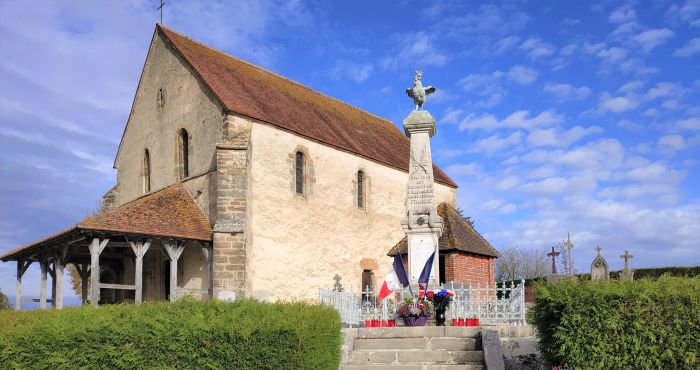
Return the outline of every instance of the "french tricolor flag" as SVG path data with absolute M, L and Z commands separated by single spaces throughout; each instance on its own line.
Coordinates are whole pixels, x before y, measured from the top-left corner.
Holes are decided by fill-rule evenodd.
M 403 264 L 403 260 L 400 253 L 397 253 L 394 258 L 394 261 L 391 268 L 387 274 L 378 296 L 379 302 L 395 291 L 397 291 L 409 285 L 409 280 Z

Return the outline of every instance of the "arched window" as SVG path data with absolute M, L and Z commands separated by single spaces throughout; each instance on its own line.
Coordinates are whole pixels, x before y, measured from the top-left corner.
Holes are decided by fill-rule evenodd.
M 185 129 L 181 129 L 178 136 L 178 153 L 179 169 L 179 173 L 180 179 L 184 179 L 189 177 L 189 138 L 188 133 Z
M 361 170 L 357 172 L 357 207 L 360 208 L 364 208 L 365 206 L 365 195 L 364 172 Z
M 144 153 L 143 164 L 143 190 L 145 194 L 151 191 L 151 168 L 150 157 L 148 149 L 145 149 Z
M 304 153 L 300 151 L 297 151 L 295 157 L 295 184 L 296 194 L 300 195 L 304 195 L 304 161 L 305 163 Z

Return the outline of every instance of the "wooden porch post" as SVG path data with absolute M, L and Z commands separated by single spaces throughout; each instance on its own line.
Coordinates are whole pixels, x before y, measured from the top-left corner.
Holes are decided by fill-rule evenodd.
M 86 305 L 88 301 L 88 281 L 90 269 L 88 264 L 83 263 L 79 264 L 73 263 L 81 279 L 81 299 L 82 305 Z
M 100 273 L 99 262 L 99 257 L 109 241 L 109 239 L 99 240 L 101 239 L 94 237 L 89 246 L 91 257 L 90 277 L 91 279 L 91 289 L 90 302 L 93 307 L 98 307 L 100 292 L 100 286 L 99 277 Z
M 64 272 L 65 264 L 67 256 L 68 246 L 61 246 L 54 259 L 55 288 L 55 296 L 54 307 L 57 309 L 62 309 L 63 305 L 63 296 L 64 276 Z
M 207 276 L 206 280 L 207 284 L 207 293 L 209 299 L 213 298 L 213 284 L 212 280 L 213 276 L 213 252 L 210 244 L 205 241 L 202 245 L 202 252 L 204 256 L 204 263 L 205 265 L 203 269 L 206 271 Z
M 135 303 L 140 304 L 143 300 L 143 258 L 147 251 L 151 243 L 150 238 L 144 243 L 140 241 L 136 242 L 129 242 L 134 253 L 136 257 L 135 264 L 135 283 L 136 287 L 135 294 Z
M 41 311 L 46 309 L 47 285 L 48 261 L 46 257 L 42 257 L 40 261 L 41 274 L 40 297 L 40 306 Z
M 175 301 L 177 297 L 177 283 L 178 265 L 178 261 L 181 255 L 184 250 L 184 241 L 171 240 L 169 241 L 161 241 L 167 253 L 170 260 L 170 298 L 169 296 L 171 302 Z
M 17 260 L 17 276 L 16 289 L 15 310 L 17 311 L 21 310 L 21 283 L 22 277 L 32 262 L 31 260 L 26 261 L 24 260 Z
M 55 309 L 56 299 L 56 285 L 55 266 L 55 262 L 47 257 L 47 271 L 49 275 L 50 275 L 52 279 L 51 284 L 52 282 L 51 291 L 51 307 Z

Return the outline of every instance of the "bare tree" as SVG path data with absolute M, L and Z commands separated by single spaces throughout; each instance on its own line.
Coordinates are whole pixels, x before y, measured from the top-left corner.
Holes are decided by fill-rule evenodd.
M 545 251 L 529 249 L 521 249 L 516 247 L 512 247 L 504 250 L 500 251 L 501 255 L 495 262 L 496 278 L 499 281 L 521 279 L 527 279 L 545 276 L 549 273 L 550 264 Z
M 570 235 L 567 234 L 567 239 L 561 241 L 555 245 L 555 249 L 557 249 L 560 253 L 557 259 L 558 260 L 557 265 L 560 270 L 560 274 L 567 276 L 572 276 L 578 273 L 577 269 L 574 267 L 573 258 L 571 251 L 575 245 L 571 241 Z

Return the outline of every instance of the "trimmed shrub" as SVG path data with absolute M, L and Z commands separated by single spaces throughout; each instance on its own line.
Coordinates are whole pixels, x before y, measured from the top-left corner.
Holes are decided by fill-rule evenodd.
M 615 281 L 607 283 L 575 282 L 566 281 L 553 285 L 537 284 L 535 304 L 528 313 L 528 320 L 537 327 L 540 351 L 546 364 L 550 366 L 563 366 L 574 369 L 695 369 L 700 368 L 700 278 L 662 277 L 655 281 L 645 280 L 630 282 Z
M 11 308 L 9 301 L 9 300 L 5 294 L 0 290 L 0 310 L 6 310 Z
M 303 303 L 265 303 L 249 300 L 227 303 L 212 301 L 181 300 L 175 303 L 163 302 L 134 305 L 115 305 L 99 307 L 69 308 L 59 311 L 0 312 L 0 369 L 49 369 L 98 368 L 133 369 L 154 368 L 203 369 L 337 369 L 340 361 L 341 334 L 339 314 L 333 308 Z

